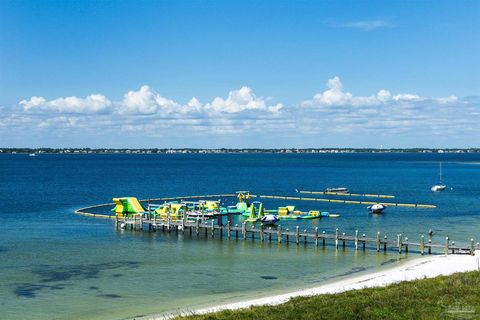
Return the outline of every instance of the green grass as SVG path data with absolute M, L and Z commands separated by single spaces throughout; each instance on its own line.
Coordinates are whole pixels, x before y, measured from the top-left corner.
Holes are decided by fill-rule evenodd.
M 277 306 L 261 306 L 233 311 L 224 311 L 203 315 L 195 315 L 177 318 L 192 320 L 263 319 L 297 319 L 301 320 L 320 319 L 456 319 L 480 319 L 480 272 L 468 272 L 428 279 L 400 283 L 381 288 L 371 288 L 346 292 L 338 294 L 333 294 L 294 298 L 288 302 Z

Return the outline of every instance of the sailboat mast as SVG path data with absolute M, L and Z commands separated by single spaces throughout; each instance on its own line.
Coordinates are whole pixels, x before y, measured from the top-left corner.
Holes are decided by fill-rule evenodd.
M 442 164 L 441 161 L 439 165 L 440 165 L 439 175 L 440 183 L 442 182 Z

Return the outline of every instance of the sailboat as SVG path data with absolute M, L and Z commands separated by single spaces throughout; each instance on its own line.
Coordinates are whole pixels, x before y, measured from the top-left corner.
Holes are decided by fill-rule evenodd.
M 440 161 L 439 168 L 439 183 L 431 187 L 431 189 L 433 192 L 437 192 L 444 191 L 446 188 L 446 184 L 445 186 L 442 182 L 442 164 Z

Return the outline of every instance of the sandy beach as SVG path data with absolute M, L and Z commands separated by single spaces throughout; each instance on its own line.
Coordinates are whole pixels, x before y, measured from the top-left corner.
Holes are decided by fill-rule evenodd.
M 247 308 L 251 306 L 268 305 L 276 305 L 284 303 L 295 297 L 338 293 L 346 291 L 374 287 L 379 287 L 403 281 L 410 281 L 425 278 L 431 278 L 442 275 L 449 275 L 454 273 L 480 270 L 480 251 L 477 250 L 474 256 L 466 255 L 442 255 L 421 257 L 408 261 L 401 265 L 396 267 L 362 275 L 315 287 L 267 297 L 226 304 L 193 310 L 187 310 L 183 312 L 177 312 L 173 314 L 152 315 L 142 318 L 144 320 L 158 320 L 171 319 L 177 315 L 202 314 L 214 312 L 230 309 L 231 310 Z

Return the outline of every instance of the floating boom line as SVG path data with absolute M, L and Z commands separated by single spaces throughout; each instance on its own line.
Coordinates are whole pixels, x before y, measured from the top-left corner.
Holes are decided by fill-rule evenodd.
M 336 192 L 317 191 L 313 191 L 299 190 L 298 193 L 305 194 L 312 194 L 329 195 L 342 196 L 361 197 L 382 198 L 395 198 L 395 196 L 393 195 L 373 194 L 358 194 L 354 193 Z
M 318 198 L 296 197 L 287 196 L 271 195 L 260 195 L 257 197 L 261 198 L 278 199 L 289 200 L 312 201 L 326 202 L 333 203 L 356 204 L 367 205 L 371 205 L 381 203 L 379 202 L 367 201 L 345 200 L 334 199 Z M 436 205 L 428 204 L 421 204 L 403 203 L 381 202 L 382 205 L 389 206 L 405 207 L 426 208 L 436 208 Z

